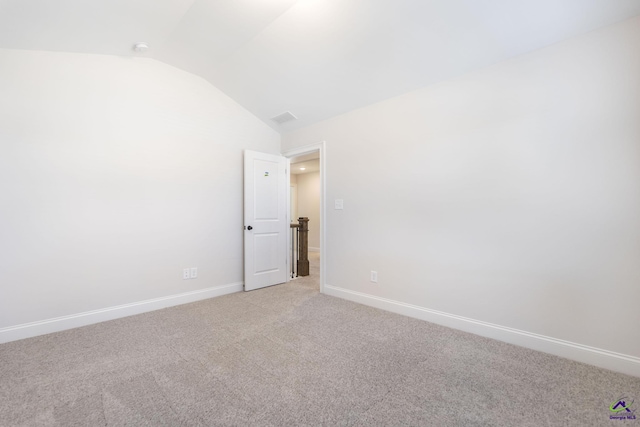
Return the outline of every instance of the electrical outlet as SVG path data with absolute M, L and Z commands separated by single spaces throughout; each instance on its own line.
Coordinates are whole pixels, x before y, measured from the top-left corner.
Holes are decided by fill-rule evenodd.
M 190 270 L 189 268 L 185 268 L 184 270 L 183 268 L 183 279 L 185 279 L 185 280 L 190 278 Z
M 377 283 L 378 279 L 378 275 L 376 271 L 371 271 L 370 280 L 371 282 L 376 283 Z
M 197 278 L 198 276 L 198 271 L 197 267 L 192 267 L 190 270 L 190 278 L 193 279 Z

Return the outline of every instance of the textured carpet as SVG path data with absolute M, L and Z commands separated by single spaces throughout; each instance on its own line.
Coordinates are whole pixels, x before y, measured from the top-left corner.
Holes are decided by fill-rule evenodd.
M 34 425 L 87 426 L 147 425 L 152 426 L 213 425 L 326 425 L 505 426 L 573 426 L 640 425 L 640 412 L 637 421 L 609 421 L 609 404 L 623 396 L 635 398 L 640 406 L 640 379 L 608 371 L 319 294 L 317 254 L 312 254 L 312 276 L 285 284 L 247 293 L 235 294 L 40 337 L 0 345 L 0 426 Z

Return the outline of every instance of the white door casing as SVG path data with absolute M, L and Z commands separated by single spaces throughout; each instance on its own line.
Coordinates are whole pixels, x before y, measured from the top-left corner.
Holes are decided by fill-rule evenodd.
M 288 235 L 289 227 L 287 211 L 288 205 L 287 201 L 289 185 L 288 170 L 289 159 L 279 155 L 275 155 L 245 150 L 244 155 L 244 275 L 244 289 L 248 291 L 285 282 L 287 278 Z

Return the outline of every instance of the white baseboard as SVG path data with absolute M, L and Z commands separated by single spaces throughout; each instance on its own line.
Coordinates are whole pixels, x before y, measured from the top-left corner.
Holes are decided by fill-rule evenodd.
M 8 327 L 0 328 L 0 343 L 4 343 L 88 325 L 147 312 L 197 301 L 243 291 L 243 282 L 220 286 L 137 302 L 65 316 Z
M 640 358 L 537 334 L 463 317 L 366 294 L 324 284 L 324 293 L 333 296 L 392 312 L 427 321 L 482 336 L 573 360 L 633 376 L 640 377 Z
M 320 252 L 320 248 L 316 247 L 308 247 L 308 251 L 311 252 Z

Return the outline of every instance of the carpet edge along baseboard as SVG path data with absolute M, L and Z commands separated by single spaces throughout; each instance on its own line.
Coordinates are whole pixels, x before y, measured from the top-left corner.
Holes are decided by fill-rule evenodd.
M 633 376 L 640 377 L 640 358 L 611 351 L 512 328 L 481 321 L 388 299 L 325 284 L 324 292 L 328 295 L 337 297 L 373 307 L 419 319 L 512 344 L 580 362 Z
M 0 344 L 47 334 L 57 332 L 106 321 L 189 303 L 242 291 L 243 287 L 243 281 L 229 284 L 146 300 L 69 315 L 6 327 L 0 329 Z

